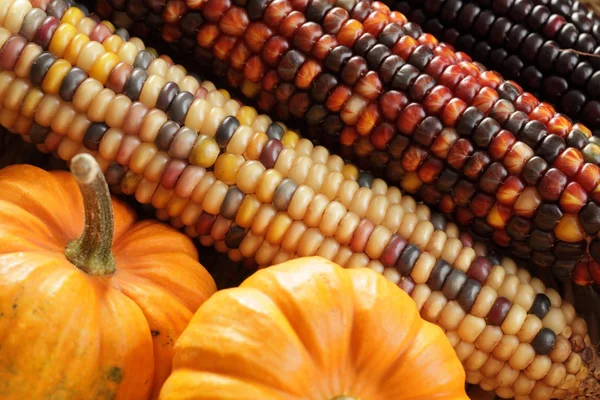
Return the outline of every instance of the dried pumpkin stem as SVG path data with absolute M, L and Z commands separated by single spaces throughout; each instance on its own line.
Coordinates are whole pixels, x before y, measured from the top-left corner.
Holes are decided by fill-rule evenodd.
M 342 395 L 341 396 L 337 396 L 331 399 L 332 400 L 359 400 L 354 397 L 350 396 Z
M 79 154 L 72 159 L 70 169 L 77 182 L 82 193 L 85 213 L 85 224 L 83 234 L 78 238 L 68 243 L 65 250 L 65 254 L 68 260 L 82 270 L 91 275 L 104 275 L 113 273 L 115 269 L 114 258 L 111 251 L 114 231 L 114 217 L 109 189 L 102 172 L 94 157 L 88 154 Z

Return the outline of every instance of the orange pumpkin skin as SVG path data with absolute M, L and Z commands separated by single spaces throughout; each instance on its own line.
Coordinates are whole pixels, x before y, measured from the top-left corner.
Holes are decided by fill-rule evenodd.
M 416 307 L 408 295 L 377 273 L 368 269 L 344 269 L 322 258 L 312 257 L 293 260 L 255 273 L 239 287 L 218 292 L 202 305 L 176 343 L 172 374 L 166 381 L 159 398 L 163 400 L 298 400 L 303 399 L 320 400 L 343 399 L 370 400 L 434 399 L 459 400 L 467 399 L 464 388 L 465 374 L 460 362 L 440 328 L 421 319 Z
M 112 249 L 117 272 L 103 276 L 91 276 L 70 263 L 64 255 L 66 244 L 81 235 L 84 224 L 82 195 L 74 178 L 67 172 L 49 173 L 35 167 L 20 165 L 0 170 L 0 398 L 5 400 L 42 399 L 139 399 L 156 398 L 162 384 L 170 372 L 174 343 L 200 304 L 216 290 L 214 282 L 208 273 L 197 261 L 197 251 L 189 239 L 175 230 L 156 222 L 145 221 L 137 223 L 135 214 L 120 201 L 113 199 L 114 221 L 114 237 Z

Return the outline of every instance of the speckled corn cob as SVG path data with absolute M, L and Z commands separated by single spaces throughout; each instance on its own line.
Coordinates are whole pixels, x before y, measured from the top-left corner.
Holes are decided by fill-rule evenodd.
M 597 38 L 600 34 L 600 21 L 590 19 L 580 11 L 564 16 L 571 8 L 563 2 L 554 2 L 555 6 L 538 4 L 532 0 L 502 0 L 491 3 L 487 1 L 436 0 L 425 2 L 412 1 L 385 1 L 391 8 L 404 11 L 411 21 L 422 24 L 426 31 L 447 40 L 458 49 L 472 55 L 475 59 L 500 72 L 507 78 L 516 79 L 526 90 L 540 94 L 541 98 L 556 104 L 558 109 L 570 117 L 585 122 L 596 134 L 600 134 L 600 63 L 600 46 Z
M 259 107 L 281 117 L 299 118 L 308 124 L 307 134 L 334 149 L 336 142 L 343 157 L 354 159 L 358 165 L 418 196 L 478 234 L 510 249 L 517 256 L 541 266 L 552 266 L 559 274 L 567 276 L 577 267 L 576 282 L 592 283 L 600 268 L 600 240 L 594 238 L 600 231 L 600 213 L 596 201 L 600 188 L 599 145 L 589 140 L 591 131 L 570 121 L 511 82 L 470 62 L 469 58 L 444 45 L 381 3 L 368 1 L 331 3 L 326 1 L 250 1 L 239 6 L 228 1 L 195 1 L 177 1 L 128 7 L 129 1 L 112 4 L 130 17 L 153 30 L 161 28 L 162 38 L 194 56 L 212 71 L 257 100 Z M 107 3 L 99 3 L 97 12 L 107 14 Z
M 0 97 L 2 101 L 0 124 L 67 160 L 80 151 L 94 153 L 112 185 L 146 203 L 151 202 L 161 214 L 170 215 L 191 235 L 222 250 L 228 250 L 231 258 L 253 258 L 262 266 L 291 257 L 319 254 L 348 267 L 366 266 L 378 270 L 412 295 L 426 318 L 443 326 L 467 369 L 470 381 L 508 397 L 515 395 L 525 398 L 566 398 L 595 395 L 595 360 L 584 321 L 575 315 L 573 307 L 509 259 L 502 259 L 463 235 L 440 214 L 432 215 L 427 206 L 417 206 L 412 198 L 400 195 L 400 191 L 344 162 L 277 123 L 234 101 L 229 102 L 227 93 L 206 82 L 200 82 L 193 101 L 203 105 L 188 111 L 183 122 L 192 117 L 198 125 L 185 124 L 186 132 L 195 132 L 194 146 L 174 145 L 181 135 L 169 135 L 165 123 L 176 123 L 172 118 L 155 129 L 128 128 L 129 118 L 122 119 L 120 128 L 108 127 L 109 111 L 100 112 L 107 120 L 92 122 L 88 116 L 101 106 L 86 106 L 79 96 L 91 97 L 89 104 L 94 104 L 106 88 L 90 94 L 83 82 L 74 90 L 67 79 L 71 70 L 59 59 L 48 62 L 53 57 L 27 43 L 12 58 L 6 47 L 12 39 L 0 28 Z M 165 111 L 150 106 L 139 124 L 144 124 L 151 113 Z M 192 163 L 194 150 L 203 165 Z M 63 98 L 73 91 L 72 101 Z

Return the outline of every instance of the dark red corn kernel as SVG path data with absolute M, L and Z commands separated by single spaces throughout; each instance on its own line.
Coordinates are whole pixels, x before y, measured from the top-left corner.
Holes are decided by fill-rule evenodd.
M 415 130 L 413 136 L 414 140 L 426 147 L 429 148 L 435 139 L 443 129 L 443 126 L 440 120 L 436 117 L 428 116 L 423 120 Z
M 406 240 L 394 233 L 391 238 L 383 252 L 380 258 L 380 260 L 385 267 L 391 267 L 395 266 L 398 259 L 404 250 L 407 244 Z
M 435 85 L 434 79 L 428 75 L 422 74 L 414 82 L 409 89 L 409 96 L 413 101 L 422 102 L 427 95 L 432 90 Z
M 423 107 L 425 111 L 428 115 L 434 115 L 439 114 L 442 110 L 448 103 L 453 97 L 453 93 L 449 89 L 444 86 L 437 85 L 433 88 L 425 98 L 423 101 Z
M 308 93 L 296 93 L 289 99 L 289 109 L 291 114 L 298 118 L 303 118 L 311 103 Z
M 312 49 L 316 42 L 323 34 L 322 30 L 320 26 L 314 22 L 307 22 L 298 28 L 294 34 L 292 41 L 294 47 L 305 54 L 310 53 Z
M 556 168 L 550 168 L 544 175 L 540 181 L 538 185 L 538 190 L 543 200 L 552 201 L 557 201 L 565 188 L 567 184 L 567 176 L 563 172 Z
M 268 169 L 273 168 L 281 151 L 283 147 L 282 143 L 279 140 L 271 139 L 265 145 L 261 153 L 260 158 L 261 163 Z
M 457 65 L 451 65 L 443 71 L 438 80 L 438 83 L 447 87 L 452 90 L 454 90 L 457 84 L 464 79 L 466 75 L 464 73 L 462 69 Z
M 482 284 L 486 281 L 492 267 L 492 263 L 488 258 L 479 256 L 473 261 L 471 265 L 467 271 L 467 277 L 475 280 Z
M 548 168 L 548 164 L 545 160 L 538 156 L 534 156 L 526 162 L 522 172 L 522 176 L 524 183 L 530 186 L 536 186 L 542 176 Z
M 326 13 L 322 22 L 322 25 L 325 31 L 334 35 L 338 33 L 344 23 L 349 19 L 349 15 L 347 11 L 340 7 L 334 7 Z
M 435 181 L 443 169 L 444 165 L 443 161 L 435 157 L 431 157 L 424 162 L 418 172 L 418 175 L 421 180 L 426 183 L 431 183 Z
M 470 200 L 470 209 L 474 216 L 479 217 L 485 217 L 489 212 L 493 206 L 495 202 L 495 198 L 491 196 L 482 193 L 478 193 Z
M 205 235 L 209 235 L 213 227 L 216 220 L 216 215 L 209 214 L 203 211 L 196 223 L 195 228 L 196 232 L 201 236 Z
M 450 169 L 445 169 L 440 175 L 436 183 L 436 187 L 440 192 L 445 193 L 449 193 L 456 183 L 458 181 L 459 175 L 457 172 Z
M 389 23 L 383 28 L 377 38 L 378 42 L 391 49 L 395 44 L 405 33 L 401 26 L 396 23 Z
M 400 132 L 406 135 L 412 135 L 412 134 L 416 128 L 426 116 L 422 106 L 417 103 L 412 103 L 407 106 L 401 111 L 397 121 L 397 127 Z
M 451 65 L 451 62 L 446 58 L 437 54 L 430 62 L 424 70 L 424 72 L 431 76 L 435 79 L 439 81 L 439 79 L 443 71 Z
M 498 297 L 486 317 L 486 320 L 489 325 L 496 326 L 500 326 L 504 321 L 507 315 L 510 310 L 512 305 L 510 301 L 504 297 Z
M 280 36 L 273 36 L 266 42 L 262 50 L 262 58 L 266 64 L 272 67 L 276 66 L 279 62 L 288 49 L 289 45 L 287 40 Z
M 283 56 L 278 64 L 277 71 L 282 80 L 287 81 L 293 81 L 298 71 L 302 65 L 306 60 L 305 56 L 301 53 L 295 50 L 288 50 Z
M 532 228 L 532 223 L 528 218 L 524 218 L 519 216 L 513 216 L 510 220 L 506 227 L 506 231 L 509 236 L 514 240 L 518 241 L 522 241 L 526 239 L 528 235 Z
M 363 75 L 367 73 L 368 69 L 366 61 L 363 57 L 357 56 L 352 56 L 346 63 L 341 72 L 341 77 L 343 81 L 347 84 L 351 86 L 355 84 Z
M 520 111 L 522 111 L 529 115 L 533 110 L 540 103 L 532 94 L 528 93 L 524 93 L 520 96 L 519 96 L 515 102 L 515 108 Z
M 508 173 L 502 164 L 498 162 L 494 162 L 485 169 L 482 174 L 479 180 L 479 186 L 484 192 L 492 194 L 496 192 L 504 180 L 508 177 Z
M 247 233 L 246 229 L 243 228 L 234 224 L 233 223 L 231 227 L 226 234 L 224 240 L 226 246 L 230 249 L 238 249 Z
M 312 54 L 315 59 L 322 62 L 329 54 L 337 44 L 335 37 L 328 35 L 322 35 L 316 43 L 312 50 Z
M 456 205 L 461 206 L 466 206 L 469 202 L 473 196 L 475 194 L 476 190 L 475 186 L 471 183 L 465 180 L 460 180 L 455 186 L 452 192 L 452 199 Z
M 258 15 L 262 13 L 262 20 L 273 29 L 277 29 L 285 18 L 287 16 L 292 12 L 292 6 L 288 0 L 275 0 L 271 2 L 267 0 L 253 0 L 246 6 L 251 20 L 255 20 L 261 19 Z M 250 10 L 250 7 L 257 9 L 255 10 Z
M 386 92 L 380 96 L 378 103 L 380 107 L 383 117 L 390 121 L 395 121 L 397 118 L 399 113 L 408 103 L 408 99 L 403 93 L 396 91 L 392 90 Z
M 478 79 L 472 76 L 468 76 L 460 81 L 457 85 L 454 90 L 455 96 L 461 99 L 470 104 L 473 100 L 479 91 L 481 87 L 478 81 Z
M 537 229 L 533 229 L 529 235 L 527 243 L 530 248 L 534 251 L 547 252 L 551 251 L 553 246 L 556 241 L 556 237 L 553 232 L 547 232 Z
M 434 154 L 443 159 L 447 158 L 451 148 L 455 144 L 459 137 L 455 130 L 451 128 L 444 128 L 430 147 L 430 151 Z
M 115 186 L 120 184 L 126 172 L 125 168 L 119 164 L 113 162 L 108 168 L 105 174 L 106 179 L 109 186 Z
M 426 150 L 422 148 L 417 146 L 411 145 L 406 150 L 402 159 L 402 166 L 406 172 L 413 172 L 417 171 L 428 155 Z
M 506 248 L 507 247 L 512 243 L 512 239 L 507 235 L 505 230 L 501 229 L 497 229 L 492 236 L 492 239 L 498 246 Z
M 353 53 L 348 47 L 344 46 L 338 46 L 333 49 L 325 59 L 325 67 L 329 70 L 333 72 L 340 72 L 346 63 L 352 57 Z
M 466 139 L 462 138 L 455 142 L 450 151 L 447 158 L 447 163 L 451 166 L 456 169 L 462 169 L 467 160 L 470 158 L 474 151 L 474 149 L 470 141 Z
M 489 164 L 491 160 L 489 156 L 486 152 L 477 151 L 470 157 L 464 167 L 463 174 L 472 180 L 478 180 L 481 175 L 485 169 Z
M 60 24 L 60 20 L 52 16 L 48 16 L 43 20 L 34 37 L 33 42 L 39 45 L 43 50 L 47 49 L 51 39 L 53 37 L 54 33 Z
M 171 159 L 167 164 L 161 178 L 160 183 L 164 188 L 169 190 L 174 189 L 176 185 L 179 178 L 188 164 L 189 163 L 185 160 Z

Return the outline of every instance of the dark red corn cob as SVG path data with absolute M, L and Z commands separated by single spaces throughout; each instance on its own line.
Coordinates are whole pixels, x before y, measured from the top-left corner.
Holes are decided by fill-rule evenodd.
M 575 124 L 498 74 L 472 63 L 469 57 L 442 44 L 397 12 L 391 12 L 383 3 L 364 1 L 339 2 L 345 9 L 322 0 L 290 2 L 286 0 L 239 2 L 209 0 L 197 2 L 138 3 L 100 4 L 97 10 L 108 17 L 111 7 L 122 10 L 112 19 L 126 21 L 136 29 L 160 32 L 164 40 L 178 46 L 181 51 L 195 56 L 201 66 L 239 88 L 264 110 L 272 112 L 279 118 L 301 120 L 308 125 L 307 133 L 331 146 L 336 142 L 342 154 L 410 192 L 419 194 L 423 200 L 454 216 L 479 236 L 488 238 L 539 265 L 552 266 L 567 275 L 588 252 L 587 239 L 600 231 L 600 211 L 596 207 L 595 191 L 600 181 L 599 161 L 588 155 L 600 153 L 600 147 L 589 139 L 591 132 L 581 124 Z M 600 259 L 591 246 L 592 256 Z
M 600 60 L 595 54 L 600 55 L 600 43 L 594 34 L 594 29 L 600 36 L 600 21 L 588 18 L 582 11 L 574 12 L 571 18 L 562 15 L 568 7 L 563 3 L 547 7 L 534 0 L 502 0 L 491 3 L 483 0 L 476 2 L 453 0 L 439 0 L 430 2 L 404 1 L 388 2 L 393 8 L 404 11 L 412 22 L 423 23 L 425 31 L 438 35 L 491 68 L 500 71 L 505 77 L 518 80 L 525 89 L 537 94 L 543 99 L 557 104 L 560 111 L 587 124 L 596 133 L 600 134 Z M 551 9 L 559 9 L 561 13 L 554 13 Z

